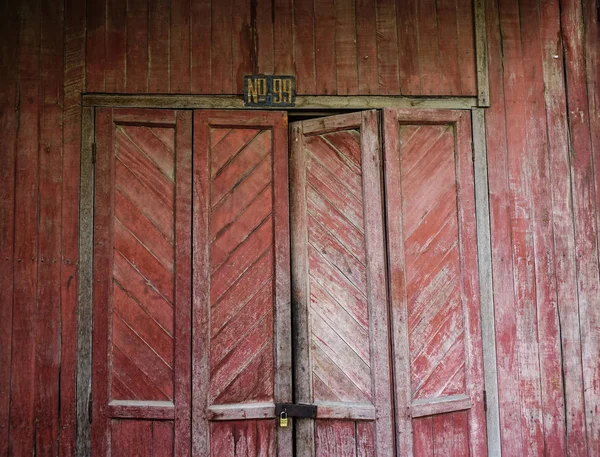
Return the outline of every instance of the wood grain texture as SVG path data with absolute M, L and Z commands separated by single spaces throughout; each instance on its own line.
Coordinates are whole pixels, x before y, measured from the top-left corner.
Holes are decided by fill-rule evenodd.
M 438 448 L 437 444 L 452 427 L 446 423 L 430 432 L 422 420 L 411 420 L 409 415 L 434 414 L 432 421 L 438 422 L 437 414 L 468 408 L 468 439 L 466 445 L 473 456 L 487 455 L 484 427 L 482 353 L 479 309 L 476 246 L 471 242 L 475 237 L 474 177 L 471 162 L 471 129 L 469 116 L 461 112 L 386 110 L 384 127 L 386 171 L 386 193 L 388 201 L 388 234 L 389 248 L 392 314 L 395 331 L 394 357 L 399 364 L 395 368 L 397 441 L 400 452 L 420 454 Z M 425 121 L 434 125 L 423 125 Z
M 13 295 L 13 309 L 10 383 L 11 387 L 10 397 L 9 454 L 32 454 L 35 447 L 36 359 L 36 348 L 38 265 L 38 243 L 37 236 L 39 207 L 38 203 L 39 187 L 39 146 L 41 103 L 40 71 L 39 58 L 41 38 L 41 4 L 37 2 L 19 4 L 18 76 L 20 97 L 24 100 L 19 106 L 19 122 L 32 127 L 27 129 L 17 129 L 16 137 L 15 190 L 14 198 L 16 211 L 14 220 Z
M 304 455 L 337 455 L 354 449 L 355 427 L 352 421 L 329 422 L 324 419 L 360 417 L 362 409 L 374 406 L 377 411 L 388 411 L 377 418 L 373 440 L 378 453 L 391 452 L 392 430 L 387 418 L 391 417 L 389 394 L 387 328 L 385 313 L 379 306 L 385 302 L 385 281 L 383 265 L 378 263 L 382 256 L 373 254 L 383 249 L 381 207 L 378 124 L 376 112 L 367 112 L 361 115 L 349 114 L 293 124 L 292 155 L 292 221 L 300 228 L 293 238 L 295 316 L 299 326 L 296 366 L 298 395 L 301 401 L 320 404 L 319 420 L 314 425 L 307 421 L 299 426 L 298 451 Z M 341 440 L 340 449 L 336 448 L 335 440 Z M 368 414 L 361 418 L 373 420 Z
M 102 455 L 108 448 L 114 454 L 131 452 L 131 440 L 141 439 L 152 450 L 152 422 L 125 421 L 122 428 L 115 429 L 111 417 L 139 419 L 175 419 L 174 429 L 164 430 L 170 451 L 183 456 L 189 454 L 190 430 L 190 329 L 191 307 L 190 284 L 191 266 L 188 260 L 191 247 L 189 228 L 191 221 L 191 114 L 187 112 L 165 112 L 146 110 L 100 110 L 97 117 L 96 141 L 98 146 L 95 222 L 95 267 L 96 283 L 94 290 L 94 303 L 107 303 L 103 308 L 96 307 L 94 315 L 94 370 L 93 396 L 95 404 L 92 431 L 93 455 Z M 178 414 L 174 417 L 173 402 Z M 170 121 L 177 125 L 164 124 Z
M 253 442 L 256 431 L 262 422 L 250 420 L 234 423 L 212 424 L 208 422 L 208 409 L 214 407 L 241 410 L 291 400 L 291 354 L 289 300 L 289 270 L 287 172 L 285 157 L 287 141 L 285 116 L 281 114 L 212 112 L 204 111 L 195 113 L 195 148 L 196 180 L 194 225 L 196 234 L 194 241 L 195 249 L 194 312 L 201 317 L 194 331 L 194 362 L 193 451 L 217 456 L 224 452 L 234 452 L 232 446 L 237 442 Z M 292 450 L 291 427 L 277 432 L 267 429 L 264 442 L 259 447 L 277 448 L 277 455 L 288 455 Z
M 583 5 L 579 2 L 561 1 L 561 24 L 565 31 L 565 49 L 567 53 L 566 68 L 568 123 L 571 141 L 570 145 L 575 239 L 575 248 L 577 263 L 579 311 L 580 315 L 586 318 L 580 321 L 583 380 L 586 419 L 588 454 L 593 455 L 600 452 L 600 431 L 592 424 L 600 409 L 600 393 L 596 379 L 600 376 L 597 364 L 593 361 L 598 359 L 598 337 L 596 329 L 600 318 L 597 305 L 600 294 L 600 274 L 598 260 L 598 220 L 592 216 L 598 207 L 596 191 L 598 178 L 595 174 L 594 157 L 592 138 L 596 138 L 597 133 L 592 133 L 590 122 L 590 109 L 587 84 Z M 592 55 L 592 62 L 597 64 Z
M 0 155 L 0 186 L 0 251 L 2 255 L 0 266 L 0 300 L 3 304 L 0 308 L 0 367 L 0 444 L 0 454 L 8 456 L 9 444 L 10 410 L 11 396 L 11 362 L 12 350 L 14 283 L 13 275 L 14 269 L 14 246 L 16 209 L 15 204 L 15 178 L 18 107 L 17 61 L 18 57 L 17 47 L 9 43 L 13 37 L 19 33 L 18 24 L 18 11 L 5 2 L 2 6 L 2 15 L 8 19 L 10 26 L 3 28 L 0 32 L 2 38 L 0 79 L 4 88 L 0 102 L 0 140 L 5 146 L 5 152 Z

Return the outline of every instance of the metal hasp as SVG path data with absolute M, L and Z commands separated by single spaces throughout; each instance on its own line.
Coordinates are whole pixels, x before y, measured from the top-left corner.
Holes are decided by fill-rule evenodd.
M 288 403 L 277 403 L 275 406 L 275 415 L 278 416 L 283 412 L 286 412 L 288 417 L 303 418 L 311 418 L 313 419 L 317 417 L 317 406 L 315 405 L 304 404 Z

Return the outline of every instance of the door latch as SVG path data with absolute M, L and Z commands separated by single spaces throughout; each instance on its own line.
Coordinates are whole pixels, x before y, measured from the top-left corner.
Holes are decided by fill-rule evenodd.
M 311 418 L 313 419 L 317 417 L 317 406 L 315 405 L 304 404 L 288 403 L 277 403 L 275 406 L 275 415 L 280 418 L 282 413 L 284 413 L 289 417 L 300 418 Z

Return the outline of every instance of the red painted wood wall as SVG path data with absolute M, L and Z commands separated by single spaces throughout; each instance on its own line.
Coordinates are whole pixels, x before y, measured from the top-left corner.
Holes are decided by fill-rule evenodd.
M 211 4 L 187 0 L 112 1 L 4 0 L 1 5 L 0 55 L 0 455 L 73 455 L 75 438 L 75 366 L 77 306 L 78 204 L 81 92 L 239 94 L 242 74 L 252 72 L 296 73 L 299 94 L 335 94 L 472 95 L 476 92 L 472 11 L 463 1 L 365 1 L 220 0 Z M 600 28 L 594 0 L 486 0 L 491 107 L 486 111 L 500 410 L 503 452 L 508 456 L 600 456 L 600 364 L 600 280 L 599 276 L 600 174 Z

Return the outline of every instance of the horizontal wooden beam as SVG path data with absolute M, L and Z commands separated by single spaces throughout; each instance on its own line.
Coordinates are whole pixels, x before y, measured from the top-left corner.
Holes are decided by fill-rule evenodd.
M 334 109 L 336 110 L 396 108 L 469 109 L 477 105 L 477 97 L 441 97 L 435 98 L 427 97 L 383 96 L 297 96 L 295 107 L 269 108 L 277 110 L 306 110 Z M 83 106 L 92 107 L 125 107 L 148 108 L 192 109 L 245 109 L 243 96 L 237 95 L 137 95 L 105 94 L 83 94 Z M 270 109 L 262 107 L 249 109 Z
M 462 394 L 448 396 L 429 399 L 416 400 L 411 404 L 411 414 L 413 418 L 446 413 L 470 409 L 472 406 L 472 402 L 469 396 Z

